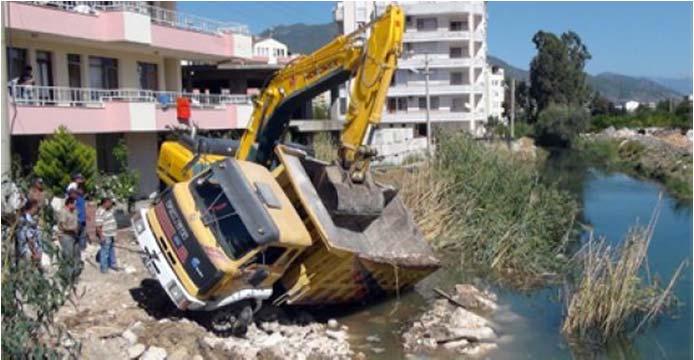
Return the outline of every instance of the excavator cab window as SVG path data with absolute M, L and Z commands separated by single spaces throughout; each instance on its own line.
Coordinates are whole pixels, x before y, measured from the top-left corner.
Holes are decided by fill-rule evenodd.
M 194 191 L 200 212 L 203 214 L 202 218 L 204 223 L 213 231 L 218 238 L 223 239 L 220 244 L 229 257 L 238 259 L 257 246 L 251 237 L 248 231 L 238 215 L 234 207 L 215 178 L 214 172 L 208 172 L 208 174 L 202 176 L 195 181 L 192 187 Z

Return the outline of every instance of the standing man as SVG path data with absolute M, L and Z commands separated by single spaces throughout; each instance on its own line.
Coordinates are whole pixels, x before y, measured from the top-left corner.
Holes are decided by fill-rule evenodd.
M 87 217 L 86 210 L 86 203 L 84 197 L 85 193 L 84 184 L 84 177 L 79 173 L 73 175 L 73 181 L 68 185 L 67 189 L 69 197 L 75 197 L 79 227 L 77 236 L 81 250 L 86 249 L 87 238 L 86 227 L 86 221 Z
M 36 178 L 32 183 L 27 195 L 28 199 L 36 201 L 38 205 L 40 210 L 46 205 L 46 201 L 43 180 L 40 178 Z
M 76 211 L 76 201 L 74 197 L 66 197 L 64 207 L 58 214 L 58 226 L 60 233 L 60 242 L 62 255 L 70 264 L 72 275 L 76 277 L 81 270 L 81 251 L 77 237 L 79 228 L 77 212 Z
M 40 265 L 43 250 L 41 240 L 41 234 L 38 228 L 38 221 L 37 216 L 39 209 L 38 203 L 32 199 L 28 199 L 23 209 L 21 217 L 19 221 L 19 230 L 17 234 L 17 250 L 18 260 L 27 260 L 36 265 Z
M 99 255 L 100 269 L 102 273 L 106 273 L 110 267 L 110 269 L 117 271 L 115 249 L 114 245 L 117 231 L 117 223 L 114 215 L 112 199 L 107 196 L 102 199 L 99 207 L 96 212 L 96 218 L 95 222 L 96 228 L 96 234 L 101 246 L 100 248 Z

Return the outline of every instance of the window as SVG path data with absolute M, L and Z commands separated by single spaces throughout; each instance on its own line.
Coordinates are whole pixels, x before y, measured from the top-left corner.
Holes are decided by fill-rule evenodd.
M 239 259 L 251 250 L 257 246 L 230 201 L 224 193 L 213 172 L 209 171 L 206 175 L 191 183 L 191 188 L 196 197 L 197 206 L 202 214 L 205 225 L 220 239 L 219 244 L 229 256 L 235 259 Z
M 118 60 L 113 58 L 90 56 L 89 59 L 89 67 L 90 87 L 100 89 L 114 89 L 118 88 Z
M 395 98 L 388 98 L 387 105 L 387 109 L 388 113 L 394 113 L 397 109 L 397 99 Z
M 47 51 L 36 50 L 36 56 L 37 68 L 35 73 L 36 77 L 35 77 L 37 85 L 46 86 L 53 86 L 52 57 L 52 53 Z
M 467 23 L 462 21 L 451 21 L 449 25 L 449 30 L 452 31 L 463 31 L 467 30 Z
M 427 124 L 425 123 L 419 123 L 421 124 L 416 124 L 415 135 L 415 137 L 426 137 L 427 135 Z
M 437 30 L 437 19 L 435 18 L 419 18 L 421 19 L 417 19 L 417 31 L 433 31 Z
M 439 108 L 439 97 L 435 96 L 430 96 L 430 110 L 438 110 Z M 418 100 L 419 109 L 425 111 L 426 109 L 426 97 L 420 97 Z
M 69 87 L 78 88 L 82 87 L 81 70 L 81 56 L 78 54 L 67 54 L 67 59 Z
M 462 98 L 454 98 L 453 97 L 452 102 L 451 112 L 464 112 L 465 107 L 464 106 L 464 99 Z
M 151 90 L 158 91 L 158 69 L 157 64 L 150 63 L 138 62 L 137 65 L 137 70 L 139 79 L 139 83 L 140 89 Z
M 449 57 L 452 58 L 462 58 L 462 48 L 460 47 L 451 47 L 449 53 Z
M 98 169 L 108 174 L 115 174 L 121 172 L 120 164 L 113 154 L 113 149 L 116 147 L 123 137 L 123 133 L 108 133 L 106 134 L 96 134 L 97 165 Z
M 21 76 L 24 71 L 24 69 L 28 64 L 27 53 L 26 49 L 21 48 L 7 47 L 8 71 L 8 79 L 12 80 L 17 79 Z
M 397 102 L 399 111 L 405 111 L 405 113 L 408 109 L 408 103 L 407 98 L 398 98 Z
M 462 85 L 463 83 L 463 73 L 459 72 L 452 72 L 450 75 L 450 85 Z

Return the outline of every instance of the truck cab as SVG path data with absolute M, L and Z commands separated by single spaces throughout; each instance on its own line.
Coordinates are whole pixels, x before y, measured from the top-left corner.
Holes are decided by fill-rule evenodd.
M 215 310 L 247 300 L 253 300 L 258 304 L 272 295 L 273 285 L 302 251 L 312 244 L 310 235 L 297 212 L 271 173 L 263 165 L 227 158 L 211 165 L 188 181 L 176 183 L 160 194 L 149 208 L 141 210 L 134 220 L 134 227 L 147 269 L 157 278 L 172 301 L 179 309 L 202 310 Z

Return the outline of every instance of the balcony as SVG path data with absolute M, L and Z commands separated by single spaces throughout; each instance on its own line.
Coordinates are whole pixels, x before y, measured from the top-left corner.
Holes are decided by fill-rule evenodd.
M 435 31 L 405 31 L 403 38 L 403 42 L 430 42 L 453 41 L 466 41 L 472 38 L 477 41 L 484 41 L 484 36 L 483 32 L 479 31 L 472 32 L 468 31 L 449 31 L 446 29 L 440 29 Z
M 9 16 L 8 27 L 12 29 L 31 33 L 32 37 L 36 35 L 58 36 L 67 37 L 73 41 L 77 39 L 110 43 L 125 43 L 149 45 L 169 53 L 174 52 L 179 56 L 196 57 L 227 58 L 232 56 L 251 57 L 251 39 L 247 28 L 243 25 L 232 23 L 225 23 L 175 11 L 149 5 L 143 2 L 79 2 L 39 1 L 41 2 L 11 2 L 7 3 Z
M 249 97 L 242 95 L 193 93 L 130 89 L 100 89 L 34 86 L 13 86 L 9 91 L 11 130 L 13 135 L 47 134 L 52 132 L 62 124 L 75 133 L 141 132 L 166 130 L 167 126 L 177 125 L 175 101 L 178 97 L 188 97 L 191 101 L 192 115 L 191 120 L 202 129 L 226 129 L 245 128 L 252 109 Z
M 480 14 L 485 14 L 485 4 L 481 1 L 429 1 L 407 2 L 402 1 L 400 5 L 403 9 L 406 15 L 436 15 L 459 14 L 469 13 Z M 378 9 L 381 13 L 387 5 L 383 4 L 384 5 L 379 4 Z
M 481 120 L 485 119 L 484 113 L 480 112 L 462 112 L 443 110 L 432 110 L 430 113 L 430 118 L 432 122 L 441 122 Z M 397 111 L 395 112 L 383 112 L 381 122 L 384 123 L 421 123 L 426 121 L 426 111 Z
M 456 58 L 451 58 L 447 56 L 437 57 L 429 56 L 429 66 L 432 68 L 451 68 L 474 67 L 481 67 L 486 65 L 485 59 L 480 57 L 472 58 L 468 57 Z M 419 69 L 425 67 L 425 59 L 423 55 L 416 55 L 405 58 L 398 59 L 398 68 L 404 69 L 407 68 L 412 68 Z
M 430 95 L 452 95 L 472 93 L 481 93 L 484 91 L 484 87 L 480 85 L 450 85 L 449 83 L 443 82 L 437 83 L 432 81 L 430 84 L 429 91 Z M 412 84 L 397 85 L 390 88 L 387 95 L 393 97 L 414 96 L 422 96 L 425 94 L 426 90 L 424 85 L 416 84 Z

